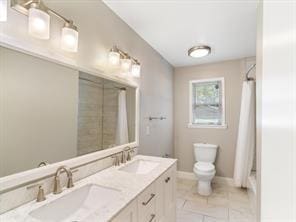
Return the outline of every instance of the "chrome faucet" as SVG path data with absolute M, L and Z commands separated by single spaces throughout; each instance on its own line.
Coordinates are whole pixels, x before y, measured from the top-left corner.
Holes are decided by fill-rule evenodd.
M 125 152 L 123 149 L 121 156 L 122 154 L 121 159 L 121 163 L 126 163 L 126 157 Z
M 134 151 L 131 147 L 128 151 L 127 156 L 127 161 L 133 160 L 132 159 L 132 155 L 134 152 Z
M 132 158 L 131 152 L 132 153 L 134 152 L 132 148 L 128 146 L 124 148 L 122 152 L 122 163 L 126 163 L 126 161 L 130 161 Z
M 49 164 L 47 162 L 43 161 L 39 163 L 38 166 L 39 167 L 47 166 Z
M 36 201 L 38 202 L 42 202 L 42 201 L 46 200 L 45 194 L 44 190 L 42 186 L 44 184 L 40 183 L 37 183 L 39 184 L 34 184 L 27 187 L 28 190 L 33 188 L 38 187 L 38 191 Z
M 67 184 L 67 188 L 70 188 L 74 186 L 73 182 L 73 178 L 71 170 L 65 166 L 60 166 L 57 170 L 55 174 L 54 181 L 54 187 L 53 192 L 54 194 L 58 194 L 62 192 L 62 190 L 60 182 L 60 177 L 59 177 L 61 172 L 64 171 L 66 172 L 68 180 Z
M 121 164 L 122 163 L 126 163 L 127 159 L 127 157 L 129 154 L 129 150 L 132 149 L 128 146 L 124 148 L 122 152 Z M 126 155 L 126 151 L 128 154 L 128 155 Z
M 113 163 L 114 166 L 120 166 L 120 160 L 118 155 L 116 154 L 113 156 L 111 157 L 114 158 L 114 162 Z

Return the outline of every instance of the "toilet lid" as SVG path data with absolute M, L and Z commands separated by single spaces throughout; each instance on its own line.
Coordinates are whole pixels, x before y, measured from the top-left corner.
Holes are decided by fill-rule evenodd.
M 197 162 L 194 166 L 196 170 L 197 170 L 205 172 L 210 172 L 214 170 L 215 170 L 215 166 L 211 163 L 203 162 Z

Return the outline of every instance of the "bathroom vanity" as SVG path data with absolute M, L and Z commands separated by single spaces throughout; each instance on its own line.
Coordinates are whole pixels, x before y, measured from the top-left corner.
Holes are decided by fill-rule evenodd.
M 130 203 L 111 221 L 114 222 L 132 222 L 136 221 L 141 222 L 171 222 L 176 221 L 175 217 L 176 211 L 176 165 L 173 160 L 169 160 L 173 165 L 168 168 L 157 178 L 150 184 Z
M 0 221 L 9 221 L 13 222 L 28 221 L 55 221 L 64 222 L 83 221 L 87 222 L 91 221 L 102 222 L 112 221 L 113 222 L 175 222 L 176 202 L 176 160 L 172 159 L 137 155 L 131 161 L 119 166 L 113 166 L 76 182 L 73 188 L 65 189 L 59 195 L 49 194 L 46 200 L 38 203 L 34 200 L 17 208 L 0 215 Z
M 0 56 L 6 59 L 1 74 L 3 90 L 5 97 L 0 103 L 5 109 L 0 115 L 0 128 L 6 130 L 2 139 L 0 160 L 1 164 L 0 173 L 0 221 L 11 222 L 125 222 L 175 222 L 176 192 L 176 159 L 134 155 L 140 149 L 139 144 L 139 89 L 138 84 L 128 79 L 124 79 L 102 73 L 95 70 L 89 70 L 58 60 L 49 60 L 36 54 L 22 50 L 12 45 L 4 46 L 0 45 Z

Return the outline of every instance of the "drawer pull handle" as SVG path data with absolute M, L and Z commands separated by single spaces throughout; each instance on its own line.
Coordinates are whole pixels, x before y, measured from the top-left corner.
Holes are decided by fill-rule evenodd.
M 143 202 L 141 203 L 145 206 L 154 198 L 155 194 L 151 194 L 150 198 L 145 202 Z
M 170 177 L 169 177 L 165 179 L 165 181 L 167 184 L 170 180 Z
M 153 214 L 152 213 L 151 218 L 149 221 L 150 222 L 152 222 L 156 216 L 157 215 Z

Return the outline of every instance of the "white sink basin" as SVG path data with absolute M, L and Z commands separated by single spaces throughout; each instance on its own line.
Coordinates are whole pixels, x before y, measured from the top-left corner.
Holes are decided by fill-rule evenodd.
M 138 174 L 146 174 L 148 173 L 158 166 L 159 164 L 160 163 L 156 162 L 145 160 L 137 160 L 133 162 L 119 169 L 119 170 L 131 173 Z
M 120 191 L 110 188 L 108 188 L 92 184 L 88 184 L 58 199 L 31 212 L 30 215 L 32 217 L 43 222 L 60 222 L 65 221 L 69 222 L 76 221 L 80 221 L 94 211 L 116 199 Z

